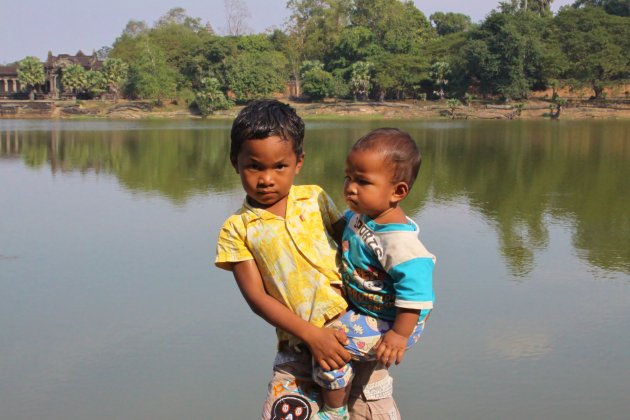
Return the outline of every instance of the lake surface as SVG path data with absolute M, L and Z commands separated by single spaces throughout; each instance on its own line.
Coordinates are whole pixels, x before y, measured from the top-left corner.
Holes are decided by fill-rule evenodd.
M 30 121 L 0 120 L 0 418 L 9 420 L 36 419 L 257 419 L 271 371 L 275 340 L 274 330 L 249 310 L 230 275 L 213 267 L 216 234 L 224 219 L 239 207 L 243 198 L 239 180 L 228 162 L 230 121 L 187 122 Z M 392 368 L 397 400 L 404 418 L 473 419 L 628 419 L 630 405 L 630 121 L 377 122 L 321 121 L 307 123 L 306 161 L 298 182 L 322 184 L 342 208 L 343 161 L 351 143 L 371 128 L 392 124 L 410 131 L 424 152 L 421 174 L 404 206 L 421 228 L 423 242 L 438 258 L 435 275 L 436 307 L 422 339 L 400 366 Z

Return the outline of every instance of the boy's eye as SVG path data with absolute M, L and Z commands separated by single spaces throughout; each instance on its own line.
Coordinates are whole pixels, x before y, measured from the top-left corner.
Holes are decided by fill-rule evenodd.
M 358 184 L 363 185 L 368 185 L 369 183 L 370 182 L 364 179 L 358 179 L 357 182 Z
M 283 164 L 277 164 L 276 167 L 277 170 L 281 170 L 287 167 L 289 165 Z

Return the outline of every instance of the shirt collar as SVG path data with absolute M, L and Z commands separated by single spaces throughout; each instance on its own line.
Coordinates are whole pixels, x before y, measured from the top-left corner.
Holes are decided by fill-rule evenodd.
M 286 219 L 290 218 L 294 216 L 299 216 L 302 212 L 296 202 L 309 198 L 309 193 L 303 188 L 293 185 L 290 190 L 287 201 Z M 263 209 L 257 208 L 252 206 L 247 202 L 247 198 L 245 198 L 241 209 L 242 214 L 246 219 L 248 223 L 259 219 L 266 220 L 278 219 L 279 217 Z

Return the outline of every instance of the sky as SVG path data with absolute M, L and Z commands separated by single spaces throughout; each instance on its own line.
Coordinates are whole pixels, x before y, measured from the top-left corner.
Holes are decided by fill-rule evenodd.
M 49 50 L 55 55 L 64 53 L 73 54 L 80 50 L 87 54 L 104 46 L 111 46 L 130 20 L 141 20 L 151 25 L 169 10 L 175 7 L 183 7 L 189 16 L 201 18 L 204 23 L 209 21 L 216 33 L 223 33 L 226 25 L 224 0 L 56 0 L 50 3 L 39 0 L 22 0 L 18 1 L 0 0 L 2 19 L 0 26 L 0 64 L 7 64 L 31 55 L 44 60 Z M 436 11 L 465 13 L 475 22 L 480 21 L 499 4 L 499 0 L 415 0 L 415 4 L 427 17 Z M 286 7 L 287 0 L 244 0 L 251 14 L 247 25 L 255 32 L 263 32 L 269 28 L 281 28 L 289 13 Z M 571 4 L 575 0 L 555 0 L 551 8 L 556 12 L 561 6 Z

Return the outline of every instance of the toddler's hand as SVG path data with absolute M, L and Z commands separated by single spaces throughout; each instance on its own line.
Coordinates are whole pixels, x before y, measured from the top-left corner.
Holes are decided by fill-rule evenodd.
M 390 330 L 382 337 L 375 350 L 376 358 L 388 368 L 394 363 L 397 365 L 402 362 L 406 347 L 408 338 L 396 333 L 393 329 Z

